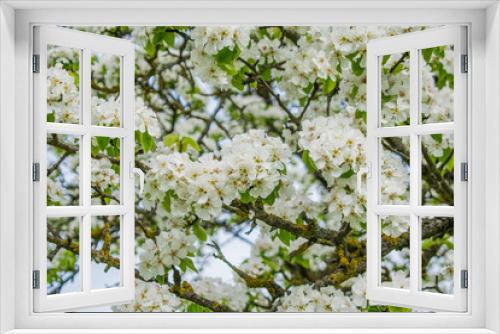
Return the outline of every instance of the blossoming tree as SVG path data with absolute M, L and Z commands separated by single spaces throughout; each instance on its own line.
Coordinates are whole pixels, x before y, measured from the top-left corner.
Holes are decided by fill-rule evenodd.
M 364 191 L 356 192 L 356 174 L 365 164 L 366 102 L 366 44 L 369 39 L 407 32 L 418 28 L 386 27 L 160 27 L 101 27 L 84 29 L 132 40 L 136 45 L 136 165 L 146 173 L 145 194 L 136 198 L 136 299 L 132 304 L 112 306 L 114 311 L 143 312 L 201 311 L 306 312 L 401 311 L 393 306 L 370 306 L 365 297 L 366 241 L 366 199 Z M 57 47 L 49 49 L 48 98 L 48 121 L 76 123 L 79 116 L 79 62 L 74 50 Z M 453 120 L 451 47 L 439 47 L 423 51 L 423 122 L 438 122 Z M 423 137 L 422 202 L 435 205 L 453 205 L 453 138 L 443 134 Z M 423 288 L 443 293 L 452 292 L 453 221 L 438 218 L 423 226 Z M 55 134 L 49 138 L 48 203 L 66 206 L 78 200 L 76 138 Z M 92 56 L 92 123 L 110 127 L 120 122 L 120 61 L 110 55 Z M 409 54 L 389 55 L 382 59 L 382 125 L 389 126 L 405 125 L 409 120 Z M 78 274 L 78 224 L 54 222 L 48 232 L 49 250 L 48 293 L 60 293 Z M 118 202 L 120 154 L 120 141 L 96 136 L 92 141 L 92 202 L 98 205 Z M 383 285 L 407 287 L 409 271 L 409 223 L 404 217 L 383 217 Z M 409 195 L 409 143 L 402 138 L 387 138 L 382 142 L 381 191 L 385 204 L 407 204 Z M 92 255 L 95 262 L 110 271 L 119 268 L 119 223 L 114 219 L 102 219 L 92 223 Z M 246 240 L 251 246 L 244 262 L 231 263 L 220 244 L 221 236 Z M 213 256 L 233 271 L 232 281 L 202 274 L 207 258 Z M 256 238 L 245 238 L 250 231 Z

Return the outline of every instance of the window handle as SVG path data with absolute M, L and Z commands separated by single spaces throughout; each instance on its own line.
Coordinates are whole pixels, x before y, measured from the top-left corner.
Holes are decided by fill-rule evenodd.
M 132 179 L 135 175 L 136 173 L 139 177 L 139 195 L 141 195 L 142 194 L 144 190 L 145 176 L 144 172 L 139 168 L 134 167 L 134 163 L 132 161 L 131 164 L 131 168 L 130 166 L 131 174 Z
M 365 174 L 366 174 L 368 178 L 369 174 L 369 168 L 363 167 L 359 169 L 356 175 L 356 192 L 359 194 L 363 193 L 362 192 L 362 175 Z

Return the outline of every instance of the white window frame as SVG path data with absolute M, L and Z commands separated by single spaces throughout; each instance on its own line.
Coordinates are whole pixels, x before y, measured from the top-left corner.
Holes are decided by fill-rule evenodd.
M 55 311 L 68 311 L 79 308 L 132 301 L 135 296 L 135 276 L 134 221 L 135 217 L 134 194 L 134 131 L 135 89 L 134 76 L 135 64 L 134 57 L 135 47 L 130 41 L 57 27 L 47 26 L 34 26 L 33 51 L 39 58 L 39 73 L 33 74 L 34 162 L 38 164 L 39 180 L 33 184 L 34 200 L 34 241 L 33 263 L 39 287 L 34 290 L 34 312 Z M 80 111 L 79 124 L 47 122 L 47 62 L 49 45 L 61 46 L 78 50 L 80 66 Z M 79 261 L 80 291 L 47 295 L 47 218 L 73 217 L 79 220 Z M 71 135 L 80 137 L 78 154 L 79 164 L 79 205 L 71 206 L 47 206 L 47 134 Z M 110 54 L 118 57 L 120 64 L 120 99 L 121 111 L 119 127 L 99 126 L 91 125 L 91 60 L 92 52 Z M 102 289 L 93 289 L 91 285 L 91 219 L 96 216 L 118 216 L 120 220 L 119 236 L 120 286 Z M 119 203 L 114 205 L 91 205 L 91 139 L 96 136 L 100 136 L 120 139 L 120 160 Z
M 190 333 L 250 333 L 254 332 L 311 333 L 500 333 L 500 292 L 500 229 L 497 223 L 500 219 L 499 134 L 500 117 L 497 112 L 500 108 L 500 10 L 496 1 L 356 1 L 283 1 L 278 0 L 230 2 L 186 0 L 182 2 L 136 1 L 44 1 L 11 0 L 0 3 L 0 107 L 0 185 L 0 333 L 116 333 L 125 328 L 128 333 L 167 332 L 182 332 L 180 328 L 191 328 Z M 471 27 L 470 44 L 471 57 L 468 131 L 470 138 L 468 143 L 470 156 L 469 209 L 468 257 L 471 263 L 468 296 L 468 311 L 464 313 L 405 314 L 101 314 L 33 313 L 31 282 L 32 206 L 25 201 L 32 195 L 31 167 L 32 113 L 30 60 L 31 50 L 31 33 L 33 24 L 102 25 L 126 24 L 145 25 L 165 24 L 165 23 L 186 25 L 248 24 L 319 25 L 346 24 L 467 24 Z M 13 137 L 17 147 L 11 146 Z
M 446 26 L 443 27 L 371 40 L 367 46 L 367 159 L 369 168 L 367 194 L 367 299 L 373 302 L 414 307 L 429 308 L 437 310 L 460 311 L 467 311 L 467 290 L 462 286 L 462 271 L 467 271 L 467 181 L 461 178 L 461 163 L 467 163 L 467 85 L 468 73 L 463 73 L 462 67 L 468 67 L 467 58 L 461 58 L 467 55 L 467 28 L 463 26 Z M 420 100 L 422 64 L 420 50 L 427 48 L 454 45 L 453 73 L 454 77 L 453 104 L 454 118 L 449 122 L 420 124 L 421 111 Z M 432 293 L 421 290 L 422 269 L 421 264 L 421 217 L 453 217 L 453 235 L 454 245 L 453 272 L 454 290 L 453 294 Z M 454 172 L 454 206 L 430 206 L 420 204 L 421 193 L 422 161 L 420 150 L 422 144 L 421 136 L 432 134 L 449 134 L 453 136 L 455 165 Z M 381 82 L 381 58 L 386 55 L 401 54 L 409 52 L 409 72 L 410 124 L 405 126 L 381 126 L 381 106 L 380 102 Z M 408 217 L 410 246 L 409 289 L 397 289 L 381 285 L 382 249 L 381 217 L 391 215 Z M 380 198 L 380 140 L 386 137 L 408 137 L 410 149 L 409 201 L 407 205 L 398 205 L 382 204 Z

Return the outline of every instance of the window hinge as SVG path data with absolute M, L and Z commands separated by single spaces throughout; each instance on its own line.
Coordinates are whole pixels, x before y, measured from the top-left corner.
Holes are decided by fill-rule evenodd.
M 468 73 L 468 55 L 464 54 L 465 55 L 461 55 L 461 72 L 464 73 Z
M 468 167 L 468 163 L 466 162 L 462 162 L 461 165 L 461 181 L 468 181 L 468 175 L 469 174 Z
M 33 289 L 39 289 L 40 287 L 40 271 L 38 270 L 33 270 L 32 275 L 32 285 Z
M 461 270 L 461 288 L 463 289 L 467 289 L 468 287 L 468 270 Z
M 33 73 L 39 73 L 40 71 L 40 56 L 36 54 L 34 54 L 32 60 L 32 67 Z
M 38 163 L 33 163 L 32 170 L 32 177 L 34 182 L 36 182 L 40 181 L 40 164 Z

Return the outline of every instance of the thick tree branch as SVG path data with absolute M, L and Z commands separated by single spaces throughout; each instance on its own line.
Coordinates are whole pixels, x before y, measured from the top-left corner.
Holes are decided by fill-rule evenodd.
M 313 242 L 329 246 L 334 246 L 339 243 L 349 233 L 349 229 L 343 229 L 338 232 L 318 226 L 315 222 L 310 221 L 308 225 L 303 225 L 294 223 L 265 211 L 263 203 L 258 199 L 255 204 L 245 204 L 235 199 L 230 206 L 225 206 L 225 208 L 238 214 L 247 216 L 253 213 L 255 218 L 261 220 L 271 227 L 283 229 L 299 237 L 302 237 Z M 348 226 L 348 224 L 343 225 Z

